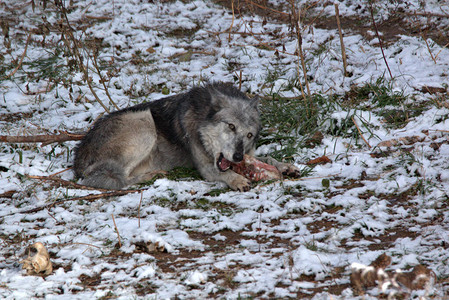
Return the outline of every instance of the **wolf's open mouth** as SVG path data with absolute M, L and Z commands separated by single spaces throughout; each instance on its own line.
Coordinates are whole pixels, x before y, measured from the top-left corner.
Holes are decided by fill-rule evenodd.
M 218 168 L 221 172 L 225 172 L 226 171 L 231 167 L 231 162 L 225 158 L 224 159 L 223 153 L 220 153 L 220 155 L 216 163 Z

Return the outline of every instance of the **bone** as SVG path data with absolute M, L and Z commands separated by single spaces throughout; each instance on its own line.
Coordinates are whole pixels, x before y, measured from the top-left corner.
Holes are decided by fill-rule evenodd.
M 278 169 L 275 166 L 267 164 L 261 161 L 260 161 L 253 157 L 245 154 L 243 161 L 237 164 L 235 163 L 231 163 L 232 169 L 235 172 L 243 176 L 252 181 L 280 180 L 282 176 Z
M 23 260 L 19 262 L 24 265 L 21 268 L 27 270 L 27 275 L 49 275 L 52 273 L 53 269 L 48 252 L 45 246 L 42 243 L 38 242 L 29 247 L 27 251 L 28 257 Z M 33 248 L 37 253 L 32 256 L 31 251 Z

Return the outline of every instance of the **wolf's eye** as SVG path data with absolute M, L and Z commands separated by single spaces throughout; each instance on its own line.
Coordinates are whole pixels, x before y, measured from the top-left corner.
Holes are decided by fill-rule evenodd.
M 253 134 L 251 132 L 247 134 L 248 139 L 249 138 L 252 138 L 253 136 Z
M 233 131 L 237 130 L 236 129 L 235 125 L 233 124 L 229 124 L 229 128 Z

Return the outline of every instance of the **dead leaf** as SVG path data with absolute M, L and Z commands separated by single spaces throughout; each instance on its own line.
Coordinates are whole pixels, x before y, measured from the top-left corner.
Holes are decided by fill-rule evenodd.
M 307 162 L 306 164 L 310 166 L 311 165 L 320 165 L 330 163 L 332 162 L 328 157 L 324 155 L 324 156 L 319 157 L 315 159 L 313 159 Z

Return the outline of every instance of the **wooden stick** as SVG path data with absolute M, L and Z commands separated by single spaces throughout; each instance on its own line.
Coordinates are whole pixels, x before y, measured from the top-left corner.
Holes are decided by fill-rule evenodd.
M 449 14 L 445 14 L 431 13 L 423 13 L 415 11 L 413 12 L 396 12 L 403 15 L 414 16 L 434 17 L 447 18 L 449 18 Z
M 57 174 L 54 174 L 50 176 L 25 175 L 31 179 L 35 179 L 47 181 L 51 181 L 60 185 L 61 186 L 69 187 L 77 189 L 97 190 L 104 191 L 109 191 L 105 189 L 102 189 L 94 188 L 87 186 L 83 185 L 70 181 L 62 179 L 58 177 L 52 177 Z
M 339 15 L 339 8 L 338 3 L 335 3 L 335 11 L 337 22 L 337 24 L 339 32 L 341 49 L 343 62 L 344 72 L 344 76 L 347 77 L 347 62 L 345 48 L 343 40 L 343 36 L 341 26 Z
M 46 144 L 58 142 L 59 143 L 67 141 L 81 140 L 84 136 L 84 134 L 76 134 L 65 132 L 61 132 L 60 134 L 54 135 L 46 135 L 24 136 L 10 136 L 0 135 L 0 142 L 15 143 L 41 143 Z
M 12 215 L 19 214 L 25 214 L 34 213 L 45 209 L 49 209 L 56 206 L 60 205 L 66 202 L 75 201 L 87 201 L 91 202 L 102 198 L 106 198 L 116 196 L 120 196 L 132 193 L 136 193 L 141 191 L 145 189 L 139 190 L 115 190 L 108 192 L 97 194 L 90 194 L 85 196 L 73 197 L 68 199 L 64 199 L 56 201 L 50 204 L 41 206 L 26 210 L 16 212 L 0 216 L 0 218 Z
M 115 215 L 111 214 L 113 222 L 118 238 L 119 248 L 123 247 L 122 246 L 119 233 L 115 220 L 114 216 Z

